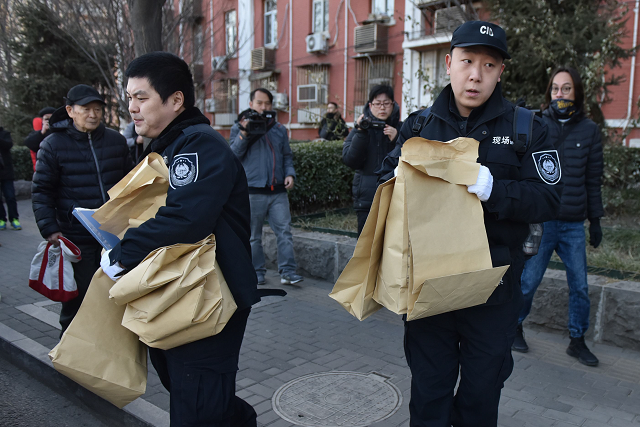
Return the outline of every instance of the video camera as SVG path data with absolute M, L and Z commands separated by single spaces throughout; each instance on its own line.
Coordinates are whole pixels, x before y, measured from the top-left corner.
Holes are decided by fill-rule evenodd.
M 359 126 L 361 129 L 366 130 L 370 128 L 375 129 L 384 129 L 386 125 L 386 121 L 377 120 L 370 117 L 363 117 L 360 121 Z
M 276 118 L 276 111 L 265 111 L 261 114 L 251 109 L 247 109 L 239 114 L 237 121 L 240 129 L 245 131 L 248 136 L 261 136 L 267 133 L 267 131 L 274 125 Z M 244 120 L 249 120 L 244 127 L 239 123 Z

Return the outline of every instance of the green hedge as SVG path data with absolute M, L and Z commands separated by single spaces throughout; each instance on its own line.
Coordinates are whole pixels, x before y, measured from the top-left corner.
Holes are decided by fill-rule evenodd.
M 33 163 L 31 157 L 29 148 L 25 146 L 16 146 L 14 145 L 11 149 L 12 161 L 14 170 L 15 180 L 24 180 L 31 181 L 33 174 Z
M 640 148 L 629 148 L 617 145 L 613 146 L 604 146 L 604 158 L 605 164 L 603 180 L 603 202 L 607 215 L 627 215 L 636 216 L 640 215 Z
M 291 208 L 294 213 L 299 214 L 332 209 L 349 206 L 352 202 L 351 188 L 354 172 L 342 163 L 342 141 L 318 141 L 312 142 L 290 144 L 294 157 L 294 165 L 296 172 L 295 188 L 289 193 Z

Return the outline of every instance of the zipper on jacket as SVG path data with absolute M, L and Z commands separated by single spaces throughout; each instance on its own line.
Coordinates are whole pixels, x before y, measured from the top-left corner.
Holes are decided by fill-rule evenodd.
M 268 136 L 265 135 L 266 142 L 267 142 L 272 152 L 272 176 L 271 185 L 270 187 L 271 191 L 274 191 L 274 184 L 276 183 L 275 170 L 275 161 L 276 163 L 275 155 L 275 151 L 272 145 L 269 140 Z
M 91 134 L 89 131 L 87 134 L 91 150 L 94 160 L 97 171 L 97 175 L 101 192 L 102 198 L 104 204 L 107 201 L 103 184 L 101 177 L 99 165 L 92 141 Z

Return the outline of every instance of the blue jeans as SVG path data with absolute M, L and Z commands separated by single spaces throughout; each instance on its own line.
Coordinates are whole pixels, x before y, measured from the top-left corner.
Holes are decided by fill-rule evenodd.
M 583 221 L 574 222 L 558 221 L 544 222 L 544 230 L 538 254 L 526 262 L 521 278 L 521 286 L 524 297 L 524 304 L 519 317 L 519 325 L 523 322 L 530 312 L 533 298 L 546 270 L 554 249 L 566 267 L 566 272 L 569 289 L 569 312 L 568 327 L 571 338 L 583 337 L 589 326 L 590 301 L 588 292 L 585 233 Z
M 17 205 L 13 180 L 2 180 L 0 183 L 0 187 L 1 195 L 4 196 L 5 203 L 7 204 L 8 214 L 8 218 L 3 204 L 0 200 L 0 219 L 5 221 L 19 218 L 17 209 Z
M 287 192 L 274 194 L 249 194 L 251 213 L 251 236 L 250 241 L 253 265 L 259 280 L 263 279 L 266 272 L 264 253 L 262 243 L 262 227 L 266 217 L 276 237 L 277 247 L 278 270 L 281 275 L 295 273 L 297 266 L 294 257 L 293 241 L 290 228 L 291 218 Z

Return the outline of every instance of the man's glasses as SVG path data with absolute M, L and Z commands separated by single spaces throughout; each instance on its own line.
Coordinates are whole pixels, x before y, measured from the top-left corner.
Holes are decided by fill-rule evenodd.
M 386 107 L 384 108 L 388 108 L 394 103 L 391 101 L 387 101 L 383 102 L 375 102 L 371 103 L 371 105 L 377 108 Z
M 572 86 L 568 85 L 566 85 L 561 87 L 561 89 L 556 86 L 552 86 L 551 90 L 551 94 L 555 95 L 557 94 L 560 89 L 562 93 L 564 95 L 569 95 L 572 90 Z

